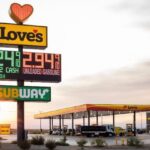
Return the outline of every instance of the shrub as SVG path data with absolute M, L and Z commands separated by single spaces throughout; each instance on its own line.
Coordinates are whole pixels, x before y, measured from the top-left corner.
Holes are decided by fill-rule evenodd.
M 31 146 L 30 142 L 26 140 L 24 141 L 22 141 L 18 143 L 18 146 L 21 148 L 19 149 L 25 150 L 29 150 Z
M 101 138 L 98 138 L 91 142 L 91 145 L 97 147 L 102 147 L 107 146 L 107 144 L 105 140 Z
M 46 147 L 50 150 L 54 150 L 56 147 L 57 146 L 55 141 L 53 140 L 47 140 L 45 144 Z
M 78 146 L 81 147 L 82 150 L 84 149 L 85 145 L 87 142 L 85 139 L 81 139 L 80 141 L 77 141 Z
M 127 139 L 127 145 L 130 146 L 142 147 L 144 144 L 141 140 L 136 137 L 131 137 Z
M 31 144 L 36 145 L 44 145 L 44 141 L 45 141 L 43 137 L 41 136 L 34 136 L 36 137 L 32 137 L 31 142 Z

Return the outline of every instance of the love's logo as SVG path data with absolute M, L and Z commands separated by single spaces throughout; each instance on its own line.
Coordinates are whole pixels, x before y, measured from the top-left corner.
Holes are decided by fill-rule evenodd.
M 10 7 L 10 15 L 13 20 L 18 23 L 22 23 L 32 15 L 33 11 L 33 7 L 31 5 L 27 4 L 26 4 L 22 6 L 21 5 L 17 3 L 13 3 Z
M 27 47 L 29 46 L 30 47 L 34 48 L 38 47 L 39 48 L 43 48 L 47 47 L 47 27 L 41 26 L 22 25 L 8 24 L 0 23 L 0 44 L 11 45 L 23 45 Z

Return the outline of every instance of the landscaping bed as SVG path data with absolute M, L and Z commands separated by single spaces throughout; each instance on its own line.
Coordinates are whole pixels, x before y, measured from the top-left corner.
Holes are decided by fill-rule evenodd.
M 105 150 L 123 150 L 121 149 L 128 150 L 150 150 L 150 145 L 144 145 L 144 146 L 140 148 L 140 147 L 123 146 L 110 146 L 98 148 L 89 146 L 84 148 L 84 150 L 96 150 L 100 149 Z M 16 145 L 18 144 L 3 143 L 2 142 L 0 150 L 20 150 L 20 148 Z M 79 150 L 81 149 L 77 146 L 57 146 L 55 150 Z M 35 145 L 32 145 L 30 149 L 31 150 L 49 150 L 43 145 L 39 146 Z

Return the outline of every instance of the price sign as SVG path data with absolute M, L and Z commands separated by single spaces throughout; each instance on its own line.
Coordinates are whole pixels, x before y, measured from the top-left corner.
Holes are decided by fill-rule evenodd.
M 61 81 L 61 55 L 59 54 L 53 54 L 43 53 L 39 53 L 23 52 L 23 57 L 22 72 L 24 80 L 30 80 L 35 81 L 33 80 L 44 81 L 50 81 L 57 82 Z
M 8 77 L 6 76 L 9 74 L 11 74 L 13 79 L 14 78 L 16 77 L 17 78 L 20 73 L 21 69 L 20 71 L 21 65 L 21 56 L 20 52 L 14 51 L 0 51 L 0 79 L 4 79 Z
M 61 80 L 61 55 L 59 54 L 39 53 L 25 52 L 23 52 L 22 56 L 21 53 L 16 51 L 0 51 L 0 79 L 3 80 L 18 80 L 35 81 L 39 81 L 48 82 L 46 81 L 55 82 L 60 82 Z

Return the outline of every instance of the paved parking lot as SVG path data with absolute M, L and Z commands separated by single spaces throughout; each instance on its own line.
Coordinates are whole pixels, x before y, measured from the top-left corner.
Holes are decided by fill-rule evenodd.
M 123 150 L 121 149 L 128 150 L 137 150 L 137 147 L 129 147 L 123 146 L 125 147 L 121 146 L 112 146 L 110 147 L 99 148 L 89 147 L 85 147 L 84 150 L 99 150 L 97 149 L 106 150 Z M 9 144 L 4 143 L 2 144 L 0 149 L 3 150 L 20 150 L 20 148 L 15 144 Z M 82 149 L 77 146 L 57 146 L 55 150 L 80 150 Z M 49 150 L 44 146 L 36 146 L 32 145 L 30 149 L 31 150 Z M 142 149 L 146 150 L 150 150 L 150 146 L 144 146 L 146 147 L 138 148 L 138 150 L 144 150 Z
M 89 138 L 80 136 L 67 136 L 67 143 L 68 143 L 73 146 L 76 146 L 77 145 L 76 141 L 78 141 L 83 138 L 85 138 L 87 141 L 87 146 L 90 146 L 92 141 L 96 138 L 91 137 L 93 138 Z M 121 142 L 123 138 L 124 138 L 125 143 L 127 139 L 127 137 L 104 137 L 106 138 L 104 138 L 108 145 L 116 145 L 116 139 L 117 141 L 117 145 L 121 145 Z M 0 141 L 3 143 L 11 143 L 11 142 L 16 140 L 16 135 L 2 135 L 4 136 L 0 136 L 3 137 L 5 140 Z M 141 134 L 136 136 L 141 139 L 145 144 L 150 144 L 150 134 Z M 47 140 L 48 139 L 52 139 L 58 141 L 63 138 L 63 136 L 51 135 L 45 134 L 41 135 Z M 36 134 L 32 135 L 34 134 L 29 134 L 28 136 L 30 140 L 33 136 L 36 136 Z

